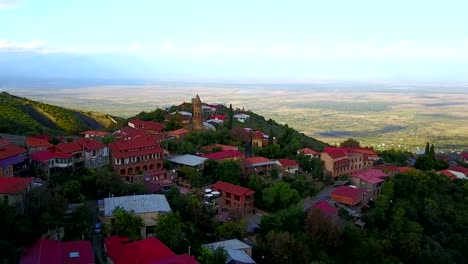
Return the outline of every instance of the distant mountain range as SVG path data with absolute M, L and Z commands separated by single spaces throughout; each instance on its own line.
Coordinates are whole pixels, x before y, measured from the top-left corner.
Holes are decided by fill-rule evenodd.
M 3 91 L 0 95 L 0 133 L 8 133 L 22 135 L 42 134 L 63 135 L 75 135 L 86 130 L 100 130 L 108 128 L 113 124 L 112 119 L 121 119 L 117 117 L 112 117 L 108 115 L 69 109 L 34 101 L 24 98 L 14 96 Z

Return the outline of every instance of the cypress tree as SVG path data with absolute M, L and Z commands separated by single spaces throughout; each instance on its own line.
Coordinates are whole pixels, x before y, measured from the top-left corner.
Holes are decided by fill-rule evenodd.
M 431 154 L 430 153 L 429 141 L 428 143 L 427 141 L 424 154 L 427 155 Z
M 429 154 L 431 158 L 435 160 L 435 149 L 433 143 L 430 148 Z

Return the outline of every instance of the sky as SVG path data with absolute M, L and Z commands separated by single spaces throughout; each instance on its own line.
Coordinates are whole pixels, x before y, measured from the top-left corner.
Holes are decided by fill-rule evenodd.
M 468 1 L 434 0 L 396 0 L 388 1 L 366 0 L 319 0 L 238 0 L 234 1 L 212 0 L 66 0 L 0 0 L 0 71 L 3 75 L 63 77 L 143 78 L 161 80 L 310 82 L 329 80 L 350 81 L 468 82 Z

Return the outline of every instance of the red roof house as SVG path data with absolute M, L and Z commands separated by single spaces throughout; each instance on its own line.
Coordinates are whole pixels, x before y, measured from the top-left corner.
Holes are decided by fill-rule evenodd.
M 85 131 L 79 134 L 84 135 L 85 138 L 101 138 L 106 136 L 110 134 L 109 132 L 101 131 L 87 130 L 89 131 Z
M 254 174 L 260 176 L 266 176 L 271 174 L 271 171 L 276 162 L 275 162 L 263 157 L 252 157 L 250 158 L 246 158 L 244 161 L 244 174 L 248 176 Z
M 336 202 L 346 204 L 351 206 L 355 206 L 361 202 L 362 200 L 363 202 L 364 194 L 364 190 L 361 189 L 348 186 L 341 186 L 337 188 L 331 193 L 331 198 Z
M 337 216 L 338 214 L 338 209 L 335 207 L 331 206 L 328 202 L 324 201 L 319 201 L 312 205 L 312 208 L 316 208 L 320 210 L 325 216 Z
M 213 186 L 213 191 L 221 191 L 221 198 L 219 202 L 222 207 L 230 211 L 233 210 L 239 210 L 243 216 L 254 213 L 255 212 L 254 205 L 254 191 L 250 189 L 237 185 L 221 181 L 217 181 Z
M 278 158 L 277 163 L 281 168 L 282 172 L 292 173 L 293 174 L 297 173 L 297 172 L 299 168 L 299 164 L 295 160 L 291 159 L 279 159 Z
M 0 194 L 13 195 L 20 194 L 28 190 L 29 189 L 32 182 L 32 178 L 14 177 L 0 177 Z
M 0 176 L 14 176 L 14 165 L 23 162 L 26 158 L 27 150 L 21 147 L 12 144 L 7 140 L 2 140 L 0 147 Z
M 463 152 L 460 154 L 460 158 L 466 163 L 468 163 L 468 152 Z
M 51 240 L 46 238 L 42 238 L 24 249 L 21 255 L 20 264 L 94 264 L 94 255 L 91 246 L 91 242 L 86 240 L 82 241 L 63 242 L 55 240 Z
M 315 151 L 309 148 L 302 148 L 297 151 L 298 154 L 301 153 L 307 156 L 318 157 L 320 156 L 320 152 Z
M 49 142 L 45 139 L 33 137 L 27 137 L 26 140 L 26 144 L 29 150 L 29 153 L 33 153 L 34 152 L 44 150 L 53 147 L 54 145 Z
M 210 118 L 216 120 L 220 120 L 225 121 L 228 117 L 226 115 L 216 114 L 218 115 L 214 115 Z
M 111 162 L 115 171 L 121 175 L 128 175 L 136 173 L 138 174 L 144 171 L 148 171 L 161 170 L 163 167 L 163 150 L 157 142 L 152 137 L 146 136 L 127 140 L 123 140 L 108 144 L 111 154 Z
M 228 151 L 214 152 L 216 153 L 205 154 L 204 157 L 218 161 L 225 160 L 238 160 L 243 158 L 244 156 L 245 155 L 241 152 L 237 150 L 226 150 Z
M 198 263 L 193 256 L 186 256 L 184 255 L 178 256 L 159 240 L 155 237 L 150 237 L 142 240 L 134 241 L 130 241 L 124 237 L 113 236 L 105 239 L 105 246 L 108 257 L 114 264 L 149 264 L 160 263 L 181 264 L 185 263 L 190 264 L 198 264 Z
M 129 126 L 136 129 L 141 129 L 145 131 L 155 133 L 160 132 L 164 130 L 164 124 L 152 121 L 143 121 L 139 119 L 135 119 L 128 122 L 128 126 Z

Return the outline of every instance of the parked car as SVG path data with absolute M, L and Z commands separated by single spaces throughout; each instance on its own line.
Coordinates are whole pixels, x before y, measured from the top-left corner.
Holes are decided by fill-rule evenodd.
M 101 233 L 101 224 L 100 223 L 96 223 L 94 227 L 94 232 L 97 234 Z

